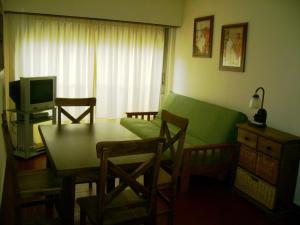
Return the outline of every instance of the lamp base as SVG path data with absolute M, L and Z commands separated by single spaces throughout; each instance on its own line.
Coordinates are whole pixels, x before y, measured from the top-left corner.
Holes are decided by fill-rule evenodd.
M 264 123 L 257 122 L 253 120 L 249 120 L 251 121 L 248 121 L 248 124 L 251 126 L 256 127 L 265 128 L 267 125 Z

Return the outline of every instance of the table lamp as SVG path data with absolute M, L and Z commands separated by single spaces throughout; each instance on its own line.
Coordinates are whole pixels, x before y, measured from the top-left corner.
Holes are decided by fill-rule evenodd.
M 267 111 L 263 108 L 264 98 L 265 91 L 263 87 L 260 87 L 256 89 L 255 93 L 252 97 L 250 101 L 249 106 L 251 108 L 258 109 L 257 113 L 254 116 L 254 120 L 249 122 L 251 123 L 249 124 L 259 127 L 266 127 L 266 123 Z M 262 97 L 259 96 L 258 93 L 261 89 L 262 95 Z

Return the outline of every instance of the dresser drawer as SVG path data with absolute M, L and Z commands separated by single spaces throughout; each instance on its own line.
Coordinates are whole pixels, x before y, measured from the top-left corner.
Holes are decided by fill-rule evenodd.
M 256 175 L 258 175 L 260 177 L 273 184 L 276 184 L 277 180 L 278 172 L 278 161 L 275 159 L 262 153 L 258 153 L 257 158 L 256 171 Z
M 274 209 L 275 197 L 276 190 L 274 186 L 271 185 L 259 178 L 239 167 L 238 166 L 236 173 L 235 184 L 234 184 L 236 188 L 237 188 L 248 195 L 255 200 L 270 209 Z
M 249 170 L 250 171 L 255 172 L 256 170 L 257 150 L 256 152 L 256 150 L 246 146 L 247 145 L 242 144 L 240 148 L 239 165 L 244 168 Z
M 258 140 L 258 150 L 277 159 L 279 159 L 281 154 L 281 148 L 282 148 L 281 144 L 278 143 L 271 140 L 267 139 L 263 137 L 259 137 Z
M 238 142 L 242 143 L 250 147 L 255 148 L 256 148 L 257 144 L 257 140 L 258 138 L 256 134 L 252 133 L 242 129 L 239 129 L 238 132 Z

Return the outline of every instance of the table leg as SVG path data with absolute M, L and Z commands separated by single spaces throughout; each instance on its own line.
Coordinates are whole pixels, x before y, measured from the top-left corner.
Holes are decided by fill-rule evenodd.
M 112 176 L 108 176 L 107 181 L 107 190 L 108 192 L 114 189 L 115 187 L 115 181 L 116 177 Z
M 75 197 L 75 178 L 73 177 L 64 177 L 63 182 L 63 187 L 62 202 L 61 207 L 62 211 L 62 215 L 64 223 L 64 224 L 73 225 L 74 225 L 74 217 Z

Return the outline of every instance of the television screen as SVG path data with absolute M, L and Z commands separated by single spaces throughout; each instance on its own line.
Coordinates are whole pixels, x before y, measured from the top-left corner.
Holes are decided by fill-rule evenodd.
M 30 104 L 34 104 L 46 102 L 54 100 L 53 99 L 53 81 L 51 80 L 33 80 L 31 81 L 30 82 Z

